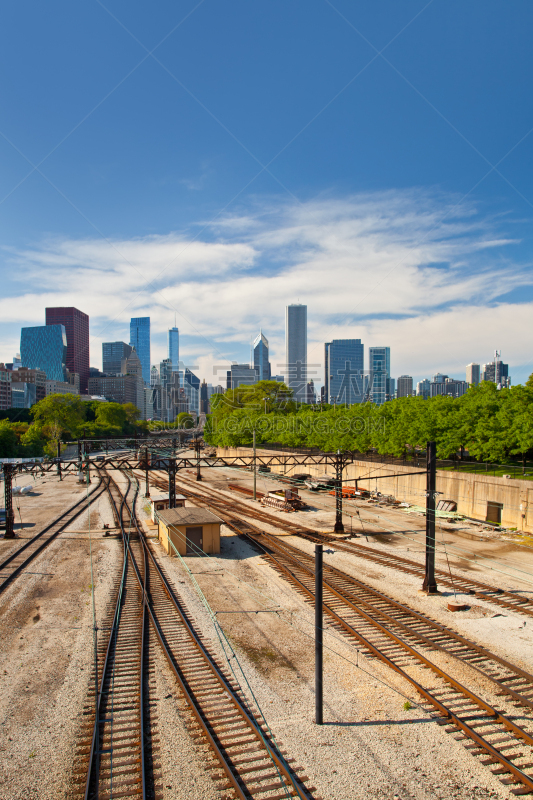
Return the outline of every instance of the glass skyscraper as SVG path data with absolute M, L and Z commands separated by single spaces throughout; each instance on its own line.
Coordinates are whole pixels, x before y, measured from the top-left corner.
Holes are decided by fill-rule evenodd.
M 121 363 L 123 359 L 128 359 L 132 352 L 132 347 L 124 342 L 118 341 L 116 342 L 108 342 L 102 344 L 102 363 L 103 361 L 102 371 L 108 375 L 117 375 L 121 373 Z
M 325 402 L 350 405 L 364 401 L 364 346 L 359 339 L 343 339 L 330 342 L 325 344 Z
M 291 304 L 286 307 L 286 354 L 285 381 L 288 387 L 292 389 L 294 394 L 294 399 L 303 403 L 307 402 L 307 306 L 302 304 Z
M 258 370 L 258 380 L 270 380 L 271 376 L 271 368 L 269 360 L 269 345 L 268 341 L 261 330 L 253 344 L 254 367 Z
M 150 386 L 150 371 L 151 367 L 150 348 L 150 317 L 144 317 L 140 318 L 132 318 L 130 324 L 130 345 L 134 347 L 141 362 L 142 368 L 142 377 L 145 385 Z
M 374 403 L 378 405 L 382 404 L 388 399 L 388 395 L 390 384 L 390 347 L 371 347 L 369 350 L 369 399 Z
M 21 328 L 21 345 L 20 349 L 22 366 L 32 369 L 40 369 L 44 371 L 48 380 L 53 380 L 62 382 L 66 381 L 67 339 L 65 328 L 62 324 L 30 327 Z
M 172 364 L 173 371 L 179 371 L 179 330 L 176 326 L 168 330 L 168 357 Z

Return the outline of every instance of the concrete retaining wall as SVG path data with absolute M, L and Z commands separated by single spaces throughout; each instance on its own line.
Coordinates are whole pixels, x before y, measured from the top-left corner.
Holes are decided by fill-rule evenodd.
M 479 474 L 442 470 L 437 470 L 437 491 L 441 493 L 438 498 L 457 502 L 457 512 L 481 521 L 487 519 L 487 505 L 489 501 L 502 504 L 502 526 L 533 532 L 533 481 L 501 478 Z M 418 505 L 425 505 L 425 474 L 416 474 L 416 468 L 399 466 L 367 461 L 356 461 L 346 467 L 343 474 L 343 479 L 393 475 L 402 476 L 362 481 L 360 487 L 393 495 L 399 500 Z M 330 466 L 303 464 L 306 457 L 296 453 L 303 466 L 271 466 L 272 472 L 288 475 L 303 471 L 313 476 L 327 474 L 334 477 L 334 469 Z M 251 448 L 217 448 L 217 456 L 250 456 L 254 453 Z M 257 456 L 289 456 L 287 452 L 257 449 Z

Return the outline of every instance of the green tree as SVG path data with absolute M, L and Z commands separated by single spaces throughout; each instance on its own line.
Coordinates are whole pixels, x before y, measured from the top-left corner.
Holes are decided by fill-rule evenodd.
M 8 420 L 0 420 L 0 457 L 5 458 L 11 458 L 17 456 L 17 436 L 11 424 Z
M 132 403 L 130 402 L 122 405 L 123 408 L 126 414 L 126 419 L 130 424 L 134 424 L 139 418 L 141 414 L 140 410 Z
M 20 445 L 19 449 L 24 457 L 40 457 L 44 455 L 45 449 L 47 442 L 43 434 L 43 430 L 34 423 L 23 433 L 20 439 Z
M 122 430 L 127 420 L 127 413 L 126 406 L 118 403 L 105 403 L 101 402 L 96 410 L 96 423 L 100 426 L 112 426 Z
M 194 420 L 191 414 L 186 412 L 182 412 L 177 415 L 175 422 L 179 428 L 190 429 L 195 426 Z

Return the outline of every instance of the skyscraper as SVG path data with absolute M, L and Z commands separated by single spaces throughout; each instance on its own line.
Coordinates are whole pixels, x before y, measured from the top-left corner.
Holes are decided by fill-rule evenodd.
M 470 384 L 475 386 L 479 384 L 480 380 L 480 365 L 476 363 L 469 363 L 466 368 L 466 381 Z
M 285 381 L 288 387 L 292 389 L 294 394 L 294 399 L 303 403 L 307 402 L 307 306 L 302 304 L 291 304 L 286 307 L 286 352 Z
M 43 370 L 49 380 L 66 381 L 67 338 L 64 325 L 48 325 L 44 326 L 26 327 L 21 329 L 21 353 L 22 367 Z
M 430 395 L 430 383 L 429 379 L 424 379 L 417 383 L 417 390 L 416 395 L 425 398 L 423 399 L 428 399 Z
M 115 342 L 102 343 L 102 372 L 108 375 L 118 375 L 121 371 L 121 362 L 129 357 L 133 350 L 132 346 L 120 341 Z
M 168 357 L 172 364 L 173 371 L 179 371 L 179 329 L 175 326 L 168 330 Z
M 269 345 L 268 341 L 261 330 L 253 344 L 253 366 L 258 370 L 259 380 L 270 380 L 271 376 L 271 366 L 269 360 Z
M 325 377 L 324 384 L 325 390 L 324 394 L 325 402 L 351 405 L 355 403 L 361 403 L 364 399 L 364 346 L 359 339 L 343 339 L 325 343 Z
M 374 404 L 381 405 L 387 400 L 387 387 L 390 380 L 390 347 L 371 347 L 369 351 L 369 398 Z
M 80 391 L 83 393 L 87 392 L 90 359 L 89 344 L 89 316 L 74 307 L 50 307 L 45 310 L 45 320 L 46 326 L 52 326 L 63 325 L 65 329 L 67 346 L 66 367 L 70 373 L 77 373 L 80 377 Z
M 412 376 L 403 375 L 398 378 L 397 383 L 397 398 L 412 396 L 414 394 L 413 389 L 413 380 Z
M 150 317 L 144 317 L 140 318 L 132 318 L 130 324 L 130 345 L 134 347 L 141 362 L 142 368 L 142 375 L 145 385 L 150 385 L 150 367 L 151 363 L 150 352 Z

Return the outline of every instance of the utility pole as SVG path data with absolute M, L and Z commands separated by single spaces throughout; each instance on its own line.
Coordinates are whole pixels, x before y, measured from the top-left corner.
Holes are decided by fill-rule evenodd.
M 323 724 L 323 545 L 315 545 L 315 722 L 318 726 Z
M 5 463 L 3 465 L 4 485 L 5 503 L 6 525 L 4 539 L 12 539 L 16 538 L 14 531 L 14 516 L 12 500 L 12 479 L 15 468 L 15 464 Z
M 86 483 L 89 484 L 91 483 L 90 470 L 90 460 L 87 453 L 85 453 L 86 471 Z
M 426 500 L 426 558 L 425 575 L 422 590 L 428 594 L 433 594 L 438 593 L 435 577 L 435 511 L 436 505 L 435 501 L 436 493 L 436 442 L 427 442 L 427 471 Z
M 254 426 L 253 433 L 253 500 L 256 501 L 256 431 Z
M 148 473 L 149 465 L 149 461 L 148 448 L 146 445 L 145 450 L 145 497 L 150 499 L 149 478 L 149 471 Z
M 176 508 L 176 488 L 175 484 L 176 474 L 176 458 L 168 458 L 168 477 L 169 499 L 169 508 Z
M 336 475 L 335 492 L 336 516 L 334 530 L 335 533 L 344 533 L 344 527 L 342 519 L 342 478 L 344 462 L 343 457 L 338 449 L 335 464 Z
M 57 470 L 58 476 L 60 481 L 62 481 L 61 465 L 61 443 L 59 439 L 57 442 Z
M 202 478 L 200 468 L 200 439 L 196 438 L 195 441 L 195 446 L 197 457 L 197 468 L 196 481 L 202 481 Z

